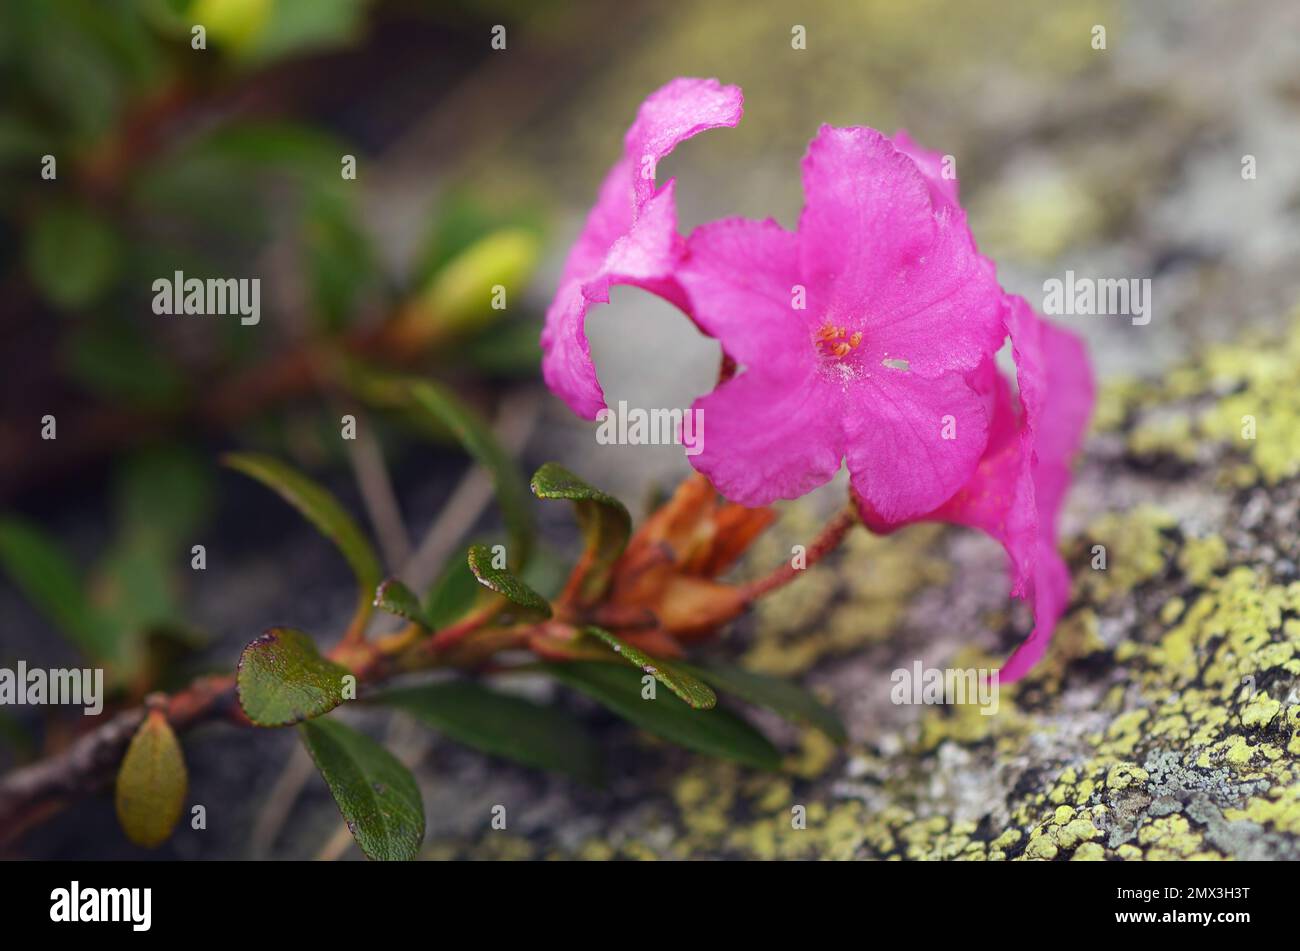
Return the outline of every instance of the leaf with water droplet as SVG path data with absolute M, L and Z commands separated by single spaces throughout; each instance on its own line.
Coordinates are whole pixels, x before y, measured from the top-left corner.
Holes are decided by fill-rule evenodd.
M 391 578 L 384 581 L 376 591 L 374 605 L 387 613 L 412 621 L 427 629 L 433 629 L 435 625 L 421 605 L 417 596 L 406 585 L 396 578 Z
M 512 606 L 512 612 L 518 620 L 540 620 L 551 617 L 551 608 L 546 600 L 507 569 L 494 567 L 492 550 L 484 545 L 472 545 L 468 551 L 467 562 L 479 583 L 505 598 Z
M 598 627 L 584 628 L 585 633 L 604 642 L 621 658 L 662 683 L 693 708 L 706 710 L 715 707 L 718 698 L 712 688 L 692 674 L 677 667 L 670 662 L 652 656 Z

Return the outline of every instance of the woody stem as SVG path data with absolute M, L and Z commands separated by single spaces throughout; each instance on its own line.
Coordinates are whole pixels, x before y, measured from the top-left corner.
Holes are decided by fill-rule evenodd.
M 801 567 L 796 567 L 791 559 L 769 574 L 747 585 L 742 589 L 747 602 L 752 602 L 789 583 L 802 572 L 839 546 L 849 531 L 860 520 L 855 508 L 851 503 L 838 512 L 822 529 L 818 536 L 807 549 Z

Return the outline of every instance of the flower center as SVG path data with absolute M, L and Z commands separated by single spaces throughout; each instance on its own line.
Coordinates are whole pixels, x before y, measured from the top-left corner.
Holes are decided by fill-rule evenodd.
M 827 322 L 814 336 L 814 343 L 819 353 L 824 357 L 840 361 L 860 345 L 863 335 L 860 331 L 850 334 L 847 328 L 833 325 Z

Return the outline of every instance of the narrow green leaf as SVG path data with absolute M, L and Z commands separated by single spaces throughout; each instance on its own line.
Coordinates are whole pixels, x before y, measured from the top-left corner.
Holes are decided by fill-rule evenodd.
M 414 403 L 450 429 L 471 456 L 489 471 L 494 483 L 497 499 L 508 534 L 508 563 L 518 570 L 527 563 L 532 544 L 534 527 L 527 488 L 517 468 L 485 423 L 467 406 L 446 389 L 427 381 L 412 383 L 410 390 Z
M 458 680 L 436 684 L 388 691 L 375 698 L 375 702 L 404 710 L 428 725 L 465 745 L 533 767 L 561 772 L 592 785 L 601 785 L 602 777 L 599 749 L 580 722 L 557 708 L 537 704 L 523 698 L 494 691 L 471 681 Z
M 652 656 L 598 627 L 587 627 L 585 633 L 606 643 L 616 654 L 645 673 L 649 673 L 675 693 L 690 706 L 697 709 L 711 709 L 716 705 L 717 697 L 713 690 L 705 683 L 675 664 Z
M 541 665 L 541 669 L 568 686 L 585 694 L 641 728 L 661 738 L 703 754 L 735 760 L 758 768 L 774 770 L 780 766 L 780 754 L 763 735 L 739 717 L 724 709 L 694 710 L 670 693 L 659 692 L 653 700 L 643 699 L 641 677 L 629 667 L 609 663 L 576 661 Z
M 605 590 L 611 568 L 626 546 L 631 533 L 631 518 L 625 506 L 615 498 L 592 487 L 570 471 L 555 463 L 546 463 L 533 476 L 531 484 L 532 492 L 542 499 L 565 499 L 572 502 L 586 543 L 585 574 L 582 589 L 584 599 L 596 599 Z
M 362 592 L 362 600 L 367 610 L 382 574 L 379 561 L 370 543 L 355 521 L 326 489 L 294 469 L 272 457 L 250 453 L 234 453 L 224 456 L 225 464 L 256 479 L 275 491 L 293 506 L 324 535 L 335 543 L 351 566 Z
M 715 663 L 700 667 L 678 662 L 677 667 L 709 683 L 719 690 L 771 711 L 788 720 L 816 727 L 838 744 L 844 745 L 848 740 L 844 726 L 836 714 L 800 685 L 787 680 L 754 673 L 735 666 Z
M 13 581 L 45 616 L 81 650 L 95 660 L 113 657 L 115 649 L 110 630 L 98 621 L 83 591 L 83 582 L 76 567 L 54 540 L 34 525 L 14 518 L 0 518 L 0 564 Z
M 321 656 L 311 638 L 303 632 L 287 628 L 273 628 L 248 644 L 242 652 L 237 671 L 237 693 L 240 704 L 250 721 L 264 727 L 282 726 L 319 716 L 333 709 L 343 701 L 343 677 L 350 675 L 347 669 Z
M 336 721 L 321 719 L 300 724 L 299 728 L 303 742 L 326 782 L 355 840 L 368 858 L 380 860 L 411 860 L 417 855 L 424 838 L 425 818 L 419 790 L 410 772 L 385 749 L 366 736 Z
M 472 545 L 468 552 L 468 565 L 480 584 L 505 597 L 516 609 L 512 612 L 521 620 L 539 620 L 551 617 L 551 609 L 548 602 L 511 573 L 508 569 L 494 567 L 492 550 L 484 545 Z
M 384 581 L 377 589 L 374 602 L 375 606 L 388 613 L 416 623 L 427 629 L 433 629 L 434 625 L 421 605 L 417 596 L 406 585 L 396 578 L 391 578 Z
M 187 773 L 181 748 L 163 712 L 153 709 L 146 716 L 132 739 L 118 772 L 115 795 L 116 811 L 123 830 L 132 842 L 146 848 L 156 847 L 168 839 L 181 815 L 187 789 Z

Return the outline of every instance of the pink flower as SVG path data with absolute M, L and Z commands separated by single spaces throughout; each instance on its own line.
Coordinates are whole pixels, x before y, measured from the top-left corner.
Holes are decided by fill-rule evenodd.
M 955 161 L 942 154 L 925 148 L 916 143 L 905 130 L 900 129 L 894 135 L 892 141 L 897 149 L 912 158 L 924 176 L 936 205 L 945 204 L 957 207 L 959 182 L 956 172 Z
M 1068 601 L 1070 578 L 1056 547 L 1056 522 L 1093 401 L 1092 375 L 1080 340 L 1038 318 L 1023 299 L 1004 296 L 991 263 L 977 252 L 958 198 L 958 185 L 949 157 L 921 148 L 902 130 L 891 139 L 872 129 L 821 127 L 802 163 L 806 205 L 793 234 L 771 220 L 726 219 L 701 226 L 684 242 L 677 233 L 672 181 L 657 189 L 652 166 L 686 137 L 740 120 L 741 91 L 709 79 L 671 82 L 646 100 L 625 140 L 625 157 L 611 170 L 567 264 L 542 337 L 544 379 L 578 414 L 591 419 L 605 405 L 583 327 L 590 303 L 607 302 L 611 283 L 631 284 L 651 290 L 683 309 L 740 367 L 738 374 L 695 402 L 709 433 L 692 462 L 731 501 L 753 507 L 800 496 L 830 480 L 847 461 L 852 493 L 866 525 L 881 533 L 918 520 L 941 520 L 979 528 L 997 539 L 1010 555 L 1013 596 L 1033 599 L 1036 627 L 1001 671 L 1004 682 L 1020 678 L 1041 656 Z M 1009 334 L 1017 370 L 1018 398 L 997 371 L 993 358 Z
M 557 293 L 548 311 L 541 339 L 544 381 L 579 415 L 591 420 L 606 403 L 598 382 L 585 329 L 586 312 L 592 303 L 608 303 L 611 284 L 642 286 L 689 312 L 687 302 L 673 271 L 684 247 L 676 223 L 673 179 L 656 188 L 655 166 L 683 141 L 707 129 L 737 125 L 742 113 L 743 95 L 738 87 L 720 85 L 717 80 L 683 79 L 670 82 L 646 98 L 624 140 L 624 155 L 611 169 L 600 188 L 599 197 L 565 263 Z
M 977 253 L 951 180 L 932 186 L 913 156 L 874 129 L 822 127 L 802 163 L 806 202 L 796 234 L 771 221 L 728 219 L 702 226 L 690 235 L 676 275 L 700 327 L 717 338 L 744 371 L 695 403 L 708 427 L 702 451 L 691 460 L 729 500 L 752 506 L 800 496 L 831 479 L 846 459 L 854 490 L 888 521 L 899 521 L 933 511 L 969 480 L 986 447 L 989 397 L 972 386 L 972 375 L 996 352 L 1005 336 L 999 312 L 1003 295 L 990 262 Z
M 1007 551 L 1011 565 L 1012 595 L 1033 600 L 1035 628 L 1002 668 L 1000 679 L 1008 683 L 1023 677 L 1042 656 L 1069 599 L 1070 576 L 1056 545 L 1058 516 L 1070 481 L 1070 464 L 1081 443 L 1094 401 L 1093 377 L 1084 345 L 1077 337 L 1039 318 L 1022 297 L 1007 297 L 1003 318 L 1012 341 L 1019 386 L 1019 400 L 1013 399 L 1009 385 L 990 364 L 980 370 L 978 385 L 992 396 L 993 411 L 987 450 L 970 482 L 939 508 L 917 520 L 940 520 L 982 529 L 1001 543 Z M 877 531 L 891 531 L 901 524 L 884 518 L 859 498 L 859 509 L 867 525 Z

